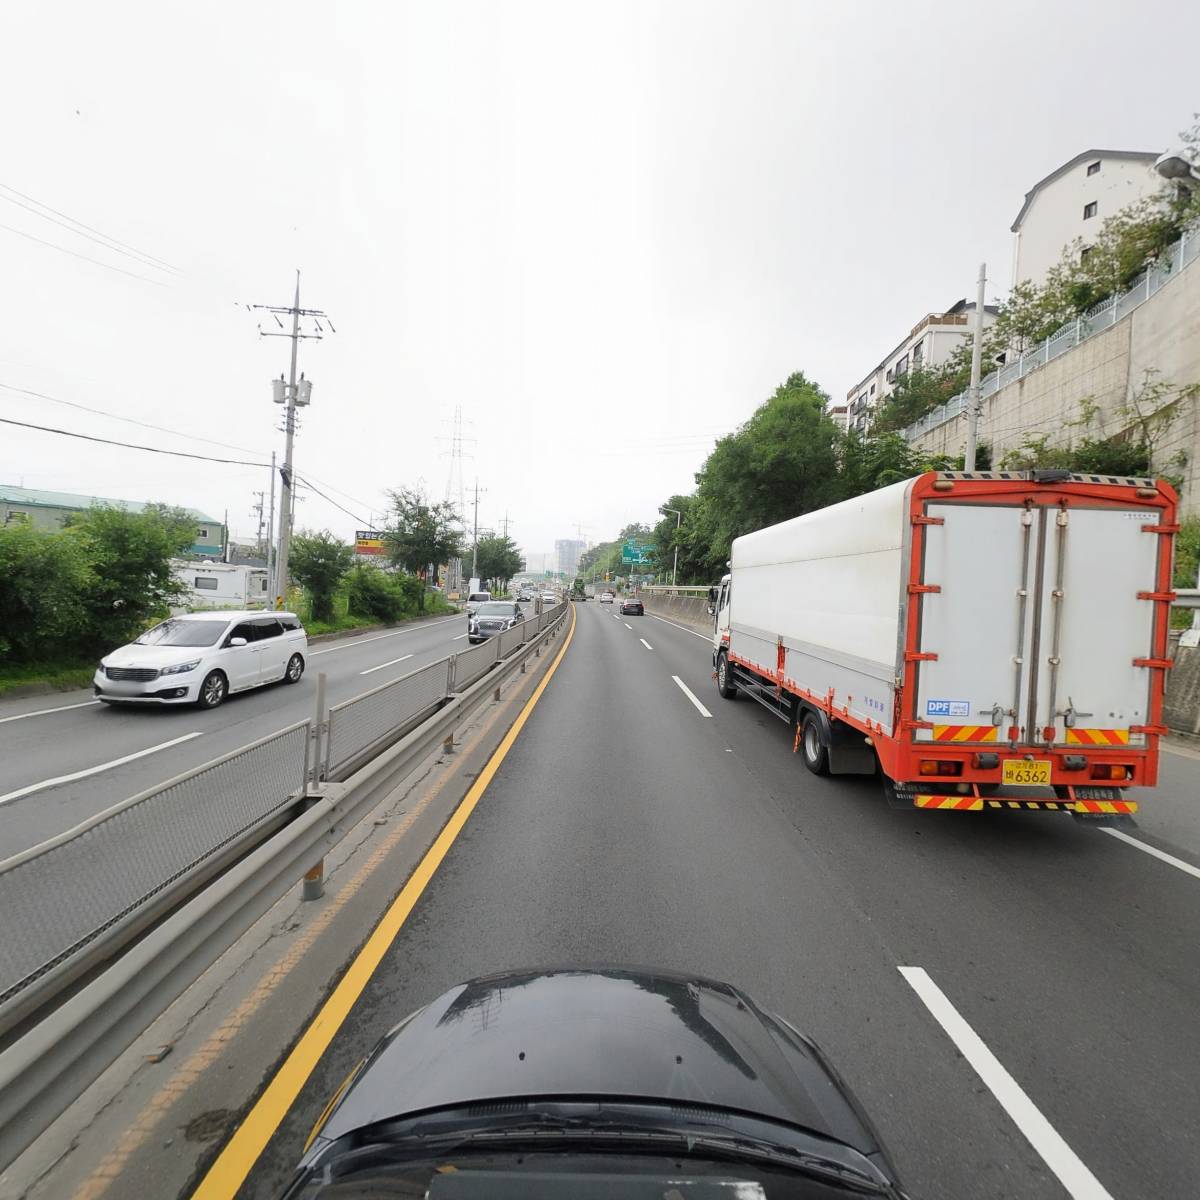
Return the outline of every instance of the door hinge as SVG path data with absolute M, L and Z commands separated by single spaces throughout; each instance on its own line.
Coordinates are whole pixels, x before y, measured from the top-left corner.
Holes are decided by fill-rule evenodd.
M 1164 658 L 1136 658 L 1131 661 L 1134 666 L 1155 669 L 1168 670 L 1174 667 L 1174 661 Z
M 1140 600 L 1147 600 L 1161 602 L 1173 603 L 1177 598 L 1177 593 L 1173 591 L 1154 592 L 1150 591 L 1139 591 L 1136 597 Z
M 1158 534 L 1174 534 L 1180 532 L 1181 526 L 1178 524 L 1143 524 L 1140 529 L 1144 532 L 1148 532 Z
M 900 724 L 902 729 L 933 729 L 934 725 L 932 722 L 915 719 L 906 718 L 901 720 Z
M 907 588 L 908 594 L 912 595 L 928 593 L 941 593 L 941 585 L 920 583 L 910 583 Z
M 937 661 L 939 655 L 935 652 L 919 652 L 911 651 L 905 653 L 904 658 L 905 662 L 930 661 Z
M 911 522 L 914 526 L 935 525 L 944 525 L 944 517 L 934 517 L 923 515 L 915 515 L 911 518 Z
M 1170 732 L 1168 727 L 1164 725 L 1130 725 L 1129 732 L 1135 734 L 1150 734 L 1162 736 L 1167 736 Z

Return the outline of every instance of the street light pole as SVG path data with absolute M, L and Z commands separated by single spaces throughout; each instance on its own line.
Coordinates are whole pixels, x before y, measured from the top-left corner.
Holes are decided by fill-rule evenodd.
M 676 587 L 677 581 L 678 543 L 678 534 L 680 527 L 682 514 L 680 510 L 674 510 L 669 508 L 665 508 L 660 511 L 673 514 L 677 516 L 676 537 L 674 547 L 674 558 L 672 576 L 672 587 Z
M 975 472 L 978 428 L 982 399 L 980 389 L 982 342 L 986 273 L 986 263 L 981 263 L 978 279 L 975 326 L 972 358 L 968 416 L 968 435 L 963 469 L 967 472 Z

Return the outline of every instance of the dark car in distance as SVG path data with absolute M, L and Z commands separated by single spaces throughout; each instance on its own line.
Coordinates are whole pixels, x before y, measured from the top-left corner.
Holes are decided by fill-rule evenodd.
M 622 601 L 620 610 L 622 615 L 644 615 L 644 608 L 643 604 L 639 599 L 633 598 L 627 598 Z
M 480 603 L 468 618 L 468 641 L 473 644 L 484 641 L 512 627 L 526 618 L 518 602 L 489 600 Z
M 423 1196 L 433 1200 L 465 1200 L 602 1196 L 609 1200 L 647 1200 L 652 1197 L 841 1200 L 871 1196 L 905 1200 L 894 1168 L 869 1119 L 816 1044 L 733 986 L 689 975 L 614 967 L 577 967 L 504 973 L 458 985 L 395 1026 L 353 1070 L 318 1119 L 285 1196 L 289 1200 L 341 1200 L 346 1197 Z

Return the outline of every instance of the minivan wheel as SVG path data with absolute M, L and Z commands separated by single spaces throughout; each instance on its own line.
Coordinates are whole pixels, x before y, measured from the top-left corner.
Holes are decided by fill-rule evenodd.
M 802 752 L 805 765 L 815 775 L 827 775 L 829 771 L 827 750 L 822 741 L 818 718 L 813 713 L 805 713 L 802 719 L 801 734 Z
M 303 674 L 305 665 L 303 657 L 298 653 L 291 656 L 288 663 L 284 678 L 286 683 L 291 684 L 298 683 Z
M 738 696 L 737 689 L 733 682 L 727 656 L 723 650 L 718 656 L 716 667 L 717 688 L 721 697 L 727 699 L 734 699 Z
M 228 684 L 225 675 L 220 671 L 212 671 L 205 678 L 200 688 L 196 703 L 200 708 L 213 709 L 219 706 L 226 698 L 228 691 Z

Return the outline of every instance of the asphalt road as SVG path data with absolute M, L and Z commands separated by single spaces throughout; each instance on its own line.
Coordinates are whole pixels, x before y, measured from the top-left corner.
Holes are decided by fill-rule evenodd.
M 466 615 L 456 615 L 311 646 L 305 675 L 298 685 L 276 684 L 231 696 L 219 709 L 206 712 L 190 707 L 109 707 L 92 700 L 90 690 L 0 702 L 0 860 L 40 843 L 139 791 L 312 715 L 315 703 L 315 676 L 326 673 L 328 702 L 333 705 L 466 647 Z
M 874 779 L 817 779 L 805 771 L 781 722 L 753 703 L 717 697 L 704 638 L 655 618 L 617 618 L 607 606 L 580 604 L 573 644 L 479 805 L 257 1163 L 240 1196 L 274 1197 L 291 1170 L 317 1114 L 353 1065 L 390 1026 L 455 983 L 483 973 L 544 964 L 628 963 L 696 972 L 733 981 L 822 1043 L 878 1124 L 914 1197 L 1191 1197 L 1200 1177 L 1200 956 L 1195 952 L 1200 893 L 1200 853 L 1139 829 L 1132 836 L 1176 856 L 1175 864 L 1059 814 L 898 812 L 887 809 Z M 1182 791 L 1200 776 L 1194 758 L 1169 762 L 1171 824 L 1185 830 Z M 923 998 L 931 983 L 966 1026 L 943 1024 Z M 994 1058 L 986 1082 L 970 1063 L 983 1061 L 966 1028 Z M 1075 1182 L 1065 1189 L 1046 1161 Z

